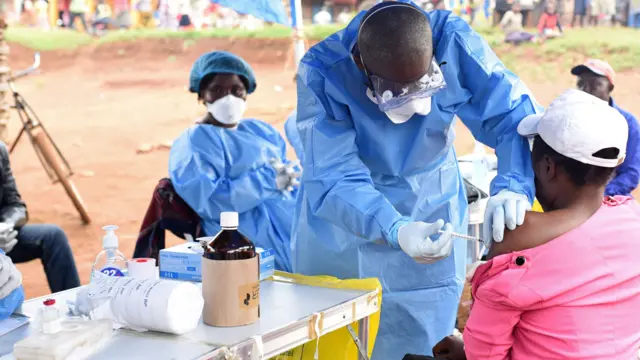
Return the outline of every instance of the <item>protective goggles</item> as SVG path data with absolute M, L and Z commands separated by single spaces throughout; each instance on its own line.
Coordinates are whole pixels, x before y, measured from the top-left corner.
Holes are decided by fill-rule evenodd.
M 433 59 L 430 67 L 426 74 L 416 80 L 406 83 L 397 83 L 369 73 L 365 67 L 365 72 L 369 80 L 371 88 L 376 99 L 380 110 L 384 112 L 401 106 L 416 98 L 427 98 L 432 96 L 447 85 L 441 70 L 437 62 Z

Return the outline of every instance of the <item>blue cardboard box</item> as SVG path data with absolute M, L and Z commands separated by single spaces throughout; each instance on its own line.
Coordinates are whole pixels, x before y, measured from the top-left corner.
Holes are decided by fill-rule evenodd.
M 161 278 L 186 281 L 201 282 L 201 261 L 203 253 L 203 248 L 198 242 L 188 242 L 173 247 L 161 250 L 159 258 L 159 272 Z M 273 276 L 275 268 L 275 251 L 272 249 L 255 248 L 260 258 L 260 281 Z

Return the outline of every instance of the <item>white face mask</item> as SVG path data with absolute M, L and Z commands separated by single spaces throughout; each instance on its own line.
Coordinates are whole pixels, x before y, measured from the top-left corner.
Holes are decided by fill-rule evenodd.
M 400 124 L 407 121 L 416 113 L 420 115 L 425 116 L 429 114 L 431 110 L 431 97 L 426 98 L 416 98 L 401 107 L 385 112 L 385 113 L 392 122 L 396 124 Z M 367 89 L 366 95 L 373 103 L 377 104 L 378 102 L 370 89 Z
M 404 123 L 410 119 L 416 113 L 424 116 L 429 114 L 431 110 L 431 97 L 427 98 L 418 98 L 414 99 L 407 103 L 397 108 L 389 110 L 385 113 L 393 123 L 398 124 Z
M 228 95 L 226 96 L 215 101 L 215 102 L 206 104 L 208 111 L 218 122 L 228 125 L 235 125 L 239 123 L 246 109 L 246 101 L 233 95 Z

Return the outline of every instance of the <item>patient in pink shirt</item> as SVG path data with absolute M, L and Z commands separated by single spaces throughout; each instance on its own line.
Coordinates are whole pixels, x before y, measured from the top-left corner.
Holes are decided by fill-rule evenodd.
M 488 262 L 478 267 L 471 281 L 474 303 L 462 338 L 447 337 L 433 348 L 434 355 L 441 359 L 532 360 L 572 359 L 581 360 L 637 360 L 640 346 L 640 261 L 640 207 L 633 199 L 626 197 L 604 197 L 605 188 L 616 167 L 624 161 L 628 130 L 626 120 L 605 102 L 578 90 L 571 90 L 564 93 L 549 106 L 544 114 L 525 118 L 517 128 L 521 135 L 533 138 L 532 155 L 536 185 L 536 196 L 546 213 L 528 213 L 522 226 L 506 234 L 503 242 L 492 244 Z

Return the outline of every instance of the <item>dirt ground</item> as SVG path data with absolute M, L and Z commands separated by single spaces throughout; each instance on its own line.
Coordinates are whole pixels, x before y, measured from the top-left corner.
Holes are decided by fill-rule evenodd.
M 137 154 L 136 149 L 142 144 L 158 144 L 173 140 L 205 110 L 187 90 L 188 76 L 192 62 L 202 53 L 214 49 L 236 52 L 253 64 L 258 80 L 258 91 L 250 97 L 247 115 L 270 123 L 281 129 L 284 121 L 295 105 L 294 69 L 283 69 L 289 45 L 286 41 L 212 39 L 195 42 L 172 40 L 160 40 L 121 45 L 115 44 L 69 52 L 42 53 L 42 73 L 23 80 L 19 84 L 20 91 L 35 109 L 76 172 L 75 182 L 89 208 L 94 224 L 85 227 L 81 225 L 76 212 L 61 186 L 51 184 L 28 141 L 23 139 L 11 158 L 20 191 L 27 202 L 32 222 L 58 224 L 64 229 L 70 240 L 83 284 L 88 281 L 92 263 L 101 246 L 102 225 L 113 224 L 120 226 L 121 251 L 128 256 L 132 254 L 137 233 L 153 189 L 158 180 L 167 175 L 168 150 L 159 150 L 146 154 Z M 615 93 L 618 103 L 639 115 L 640 72 L 619 74 Z M 18 265 L 23 274 L 27 297 L 46 295 L 49 291 L 40 261 Z M 573 86 L 574 81 L 569 74 L 560 74 L 544 83 L 527 83 L 544 106 L 565 89 Z M 15 70 L 28 66 L 32 59 L 31 51 L 17 46 L 12 46 L 11 65 Z M 473 144 L 471 136 L 462 124 L 458 124 L 456 145 L 459 154 L 471 151 Z M 15 116 L 12 120 L 11 134 L 15 135 L 20 123 Z

